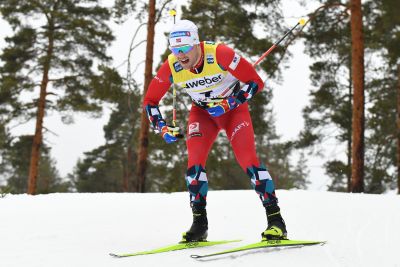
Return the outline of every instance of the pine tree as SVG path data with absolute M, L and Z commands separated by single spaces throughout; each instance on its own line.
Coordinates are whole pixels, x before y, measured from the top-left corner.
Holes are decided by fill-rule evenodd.
M 328 1 L 311 16 L 311 22 L 306 35 L 307 52 L 317 61 L 311 67 L 311 74 L 312 85 L 317 89 L 311 92 L 311 103 L 304 109 L 305 127 L 298 145 L 314 145 L 315 152 L 320 152 L 321 144 L 325 144 L 332 136 L 336 141 L 335 146 L 346 150 L 347 161 L 343 161 L 340 156 L 336 155 L 325 163 L 326 173 L 333 179 L 328 190 L 347 191 L 351 189 L 350 178 L 352 147 L 352 134 L 351 121 L 353 104 L 351 100 L 354 93 L 352 81 L 354 74 L 351 67 L 353 61 L 350 54 L 351 37 L 350 26 L 349 5 L 332 1 Z M 396 73 L 397 65 L 383 64 L 376 65 L 371 59 L 365 67 L 366 74 L 365 89 L 365 97 L 367 104 L 365 119 L 365 142 L 364 191 L 370 193 L 381 193 L 393 187 L 393 167 L 396 166 L 395 159 L 395 107 L 397 75 Z M 394 29 L 398 18 L 392 10 L 396 10 L 396 1 L 369 1 L 363 2 L 366 58 L 375 58 L 382 55 L 382 47 L 390 53 L 383 53 L 383 58 L 396 58 L 394 51 L 398 50 L 398 46 L 394 44 L 396 35 L 387 34 L 390 29 Z
M 325 167 L 328 175 L 335 178 L 329 188 L 336 188 L 340 191 L 347 191 L 350 187 L 351 175 L 346 166 L 351 166 L 351 97 L 353 93 L 353 88 L 351 83 L 352 75 L 350 68 L 351 63 L 350 50 L 350 26 L 348 12 L 348 8 L 345 4 L 341 5 L 333 1 L 329 1 L 310 16 L 310 25 L 304 35 L 307 53 L 317 61 L 310 66 L 311 74 L 311 84 L 315 89 L 310 92 L 311 100 L 309 105 L 304 108 L 303 115 L 305 122 L 305 129 L 301 132 L 298 147 L 314 147 L 316 154 L 320 153 L 318 145 L 333 140 L 345 147 L 346 161 L 334 159 L 326 162 Z
M 6 186 L 10 193 L 18 194 L 26 192 L 28 185 L 26 177 L 28 176 L 29 170 L 29 156 L 33 140 L 33 136 L 21 136 L 11 144 L 4 156 L 4 160 L 8 163 L 10 167 L 6 178 L 7 182 Z M 70 190 L 70 184 L 62 180 L 55 166 L 55 161 L 50 156 L 50 149 L 46 146 L 42 146 L 38 174 L 37 193 L 41 194 L 45 193 L 60 192 L 66 192 Z
M 30 118 L 36 116 L 36 127 L 33 140 L 30 164 L 28 193 L 35 194 L 40 160 L 40 150 L 43 145 L 43 136 L 44 118 L 47 112 L 51 110 L 63 111 L 66 117 L 71 117 L 71 111 L 91 112 L 97 116 L 102 110 L 99 100 L 110 97 L 108 93 L 112 91 L 112 71 L 105 67 L 100 67 L 97 73 L 93 69 L 96 63 L 106 62 L 110 59 L 105 53 L 106 48 L 113 39 L 112 33 L 105 23 L 110 17 L 109 11 L 105 8 L 99 6 L 97 1 L 64 1 L 58 0 L 49 2 L 8 0 L 0 2 L 0 11 L 5 19 L 12 27 L 14 31 L 14 36 L 6 38 L 8 45 L 0 56 L 4 63 L 1 69 L 1 92 L 12 95 L 11 99 L 14 103 L 22 100 L 18 97 L 29 91 L 39 93 L 38 99 L 31 101 L 25 101 L 20 114 L 22 113 Z M 96 91 L 93 85 L 97 85 Z
M 363 21 L 363 16 L 361 4 L 361 0 L 350 0 L 351 22 L 352 58 L 351 57 L 352 67 L 352 82 L 354 90 L 353 97 L 352 124 L 352 173 L 351 192 L 364 192 L 364 141 L 365 119 L 364 105 L 365 99 L 364 72 L 365 74 L 364 65 L 364 50 Z
M 122 85 L 121 90 L 126 91 L 116 103 L 118 105 L 111 115 L 108 123 L 104 128 L 106 144 L 89 152 L 85 153 L 85 158 L 79 162 L 75 168 L 74 173 L 70 175 L 75 182 L 78 191 L 95 191 L 95 190 L 120 192 L 125 191 L 135 192 L 144 190 L 149 191 L 177 191 L 173 184 L 163 184 L 169 174 L 174 175 L 170 172 L 166 172 L 166 168 L 158 168 L 158 148 L 165 146 L 164 141 L 157 136 L 150 135 L 149 142 L 147 136 L 148 126 L 143 128 L 139 122 L 143 111 L 140 99 L 141 95 L 139 84 L 132 77 L 131 69 L 128 66 L 128 74 L 124 84 Z M 134 7 L 143 11 L 143 14 L 139 16 L 139 22 L 141 21 L 148 10 L 147 5 L 142 6 L 138 6 L 139 2 L 129 1 L 117 1 L 114 7 L 116 19 L 122 22 L 127 15 L 135 15 L 136 11 Z M 110 169 L 102 179 L 97 187 L 92 185 L 88 180 L 94 180 L 97 174 L 101 174 L 105 169 Z M 150 144 L 146 149 L 149 155 L 143 154 L 138 158 L 139 144 Z M 160 18 L 161 12 L 169 1 L 162 2 L 157 17 L 150 17 L 156 23 Z M 135 45 L 132 43 L 128 65 L 137 58 L 134 49 Z M 144 165 L 141 168 L 137 167 L 139 161 L 142 162 L 151 162 L 150 168 Z M 105 160 L 104 155 L 115 159 L 112 166 Z M 140 131 L 145 132 L 145 136 L 142 135 L 139 143 Z M 147 123 L 147 116 L 145 116 L 145 121 L 142 117 L 142 122 Z M 153 73 L 147 71 L 146 77 Z M 147 69 L 152 69 L 149 63 Z M 140 150 L 144 151 L 142 145 Z M 166 152 L 168 156 L 173 155 Z M 151 177 L 151 179 L 146 179 L 146 177 Z M 167 159 L 166 162 L 172 162 Z M 153 53 L 149 51 L 149 55 Z M 147 85 L 143 88 L 147 89 Z M 107 182 L 109 186 L 107 190 Z
M 381 0 L 377 1 L 370 1 L 368 6 L 369 30 L 370 40 L 368 48 L 381 55 L 384 62 L 373 71 L 381 74 L 381 78 L 374 77 L 368 86 L 371 88 L 370 105 L 369 111 L 373 114 L 367 121 L 367 126 L 375 130 L 367 140 L 367 145 L 375 147 L 373 157 L 377 159 L 378 164 L 369 164 L 371 171 L 379 175 L 382 179 L 377 179 L 373 177 L 365 177 L 372 180 L 371 187 L 375 192 L 383 192 L 388 189 L 394 189 L 397 187 L 400 193 L 400 114 L 400 66 L 399 62 L 400 58 L 400 47 L 399 49 L 400 35 L 398 29 L 400 25 L 400 19 L 396 10 L 400 9 L 400 2 L 392 0 Z M 397 185 L 396 183 L 395 173 L 397 169 Z
M 10 162 L 6 160 L 6 155 L 10 148 L 11 141 L 12 139 L 7 129 L 4 124 L 0 122 L 0 188 L 6 184 L 6 181 L 8 177 L 10 169 L 11 169 Z
M 141 114 L 141 128 L 139 137 L 138 156 L 136 168 L 137 180 L 136 188 L 138 192 L 146 192 L 146 171 L 147 167 L 148 147 L 149 121 L 145 110 L 143 110 Z M 144 86 L 143 94 L 144 96 L 149 85 L 153 75 L 152 71 L 153 67 L 153 51 L 154 47 L 155 25 L 155 0 L 149 0 L 148 11 L 147 31 L 146 54 L 145 68 L 144 79 Z
M 400 63 L 398 66 L 398 74 L 397 97 L 397 101 L 396 105 L 397 109 L 397 123 L 396 127 L 397 139 L 397 154 L 396 152 L 397 159 L 397 163 L 396 161 L 397 167 L 397 191 L 399 195 L 400 193 Z
M 74 183 L 75 187 L 78 192 L 122 192 L 137 191 L 132 185 L 135 179 L 134 173 L 137 157 L 136 152 L 133 148 L 137 147 L 138 134 L 140 125 L 135 122 L 133 118 L 139 118 L 141 111 L 139 88 L 135 88 L 135 90 L 129 93 L 121 93 L 116 106 L 110 116 L 109 122 L 104 127 L 105 144 L 85 153 L 84 158 L 78 161 L 73 172 L 69 176 Z M 128 104 L 127 100 L 131 101 Z

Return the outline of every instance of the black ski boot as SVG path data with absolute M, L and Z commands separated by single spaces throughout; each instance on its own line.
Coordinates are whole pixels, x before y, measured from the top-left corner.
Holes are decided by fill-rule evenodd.
M 279 206 L 277 204 L 273 204 L 275 205 L 266 206 L 266 211 L 268 223 L 268 226 L 266 230 L 261 234 L 262 236 L 262 241 L 273 240 L 282 240 L 287 239 L 287 232 L 285 223 L 281 215 Z
M 208 226 L 207 213 L 205 208 L 200 209 L 195 207 L 192 208 L 193 216 L 193 222 L 191 227 L 187 232 L 183 233 L 183 237 L 181 242 L 191 242 L 206 241 L 206 240 L 208 233 Z

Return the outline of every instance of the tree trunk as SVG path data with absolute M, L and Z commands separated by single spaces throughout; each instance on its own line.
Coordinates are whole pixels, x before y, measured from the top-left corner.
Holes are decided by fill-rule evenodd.
M 139 142 L 137 166 L 137 182 L 136 186 L 137 192 L 145 192 L 145 185 L 146 177 L 145 177 L 147 165 L 148 147 L 148 143 L 149 123 L 146 112 L 147 111 L 143 110 L 141 116 L 141 124 L 139 138 Z M 143 95 L 145 95 L 153 75 L 152 73 L 153 61 L 154 36 L 155 34 L 155 0 L 149 0 L 149 13 L 147 29 L 147 41 L 146 50 L 145 71 L 145 75 L 144 88 Z
M 129 142 L 126 154 L 126 163 L 124 167 L 123 187 L 123 192 L 129 192 L 129 182 L 131 181 L 132 173 L 132 151 L 132 147 L 130 142 Z
M 35 132 L 33 139 L 28 180 L 28 194 L 35 195 L 36 193 L 38 170 L 40 158 L 40 149 L 42 145 L 43 139 L 42 133 L 43 129 L 43 120 L 45 113 L 46 103 L 47 87 L 49 80 L 48 74 L 50 69 L 50 63 L 53 52 L 54 42 L 53 32 L 51 31 L 49 34 L 48 41 L 49 41 L 47 50 L 46 59 L 43 65 L 43 74 L 41 83 L 40 88 L 40 94 L 37 105 L 36 123 Z
M 398 66 L 398 77 L 397 96 L 397 170 L 398 194 L 400 194 L 400 63 Z
M 351 170 L 352 150 L 352 132 L 351 125 L 349 125 L 349 127 L 347 135 L 347 167 L 346 171 L 347 183 L 347 192 L 351 192 Z M 348 95 L 349 95 L 348 100 L 348 105 L 349 111 L 352 110 L 352 93 L 353 95 L 352 88 L 352 76 L 351 63 L 350 61 L 349 71 L 350 69 Z
M 364 47 L 363 32 L 362 19 L 361 0 L 350 0 L 351 10 L 351 28 L 352 50 L 352 62 L 353 84 L 354 91 L 353 100 L 352 123 L 352 141 L 353 145 L 352 152 L 352 175 L 351 192 L 364 192 L 364 113 Z

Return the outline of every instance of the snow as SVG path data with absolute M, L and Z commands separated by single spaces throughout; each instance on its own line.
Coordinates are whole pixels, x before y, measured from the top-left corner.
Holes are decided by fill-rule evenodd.
M 234 191 L 210 191 L 208 197 L 209 240 L 242 239 L 242 242 L 196 249 L 118 259 L 110 257 L 108 253 L 127 253 L 151 249 L 178 242 L 183 231 L 188 229 L 191 223 L 191 213 L 188 203 L 189 196 L 186 192 L 170 193 L 137 193 L 55 194 L 31 196 L 27 195 L 7 195 L 0 199 L 0 267 L 28 266 L 32 267 L 129 266 L 307 266 L 400 266 L 396 242 L 400 236 L 400 195 L 373 195 L 307 191 L 299 190 L 290 191 L 278 190 L 280 204 L 288 229 L 290 239 L 324 240 L 328 241 L 327 245 L 289 249 L 262 249 L 223 256 L 201 261 L 190 258 L 190 254 L 203 254 L 231 248 L 236 246 L 259 241 L 261 232 L 266 228 L 265 214 L 256 194 L 250 190 Z

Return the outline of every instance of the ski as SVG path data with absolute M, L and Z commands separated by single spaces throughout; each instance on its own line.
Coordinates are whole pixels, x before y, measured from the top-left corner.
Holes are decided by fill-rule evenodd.
M 129 257 L 143 255 L 154 254 L 168 252 L 179 250 L 188 249 L 211 246 L 242 241 L 240 240 L 223 240 L 219 241 L 210 241 L 188 242 L 181 242 L 177 244 L 170 245 L 163 247 L 151 250 L 144 251 L 131 253 L 127 253 L 117 254 L 111 253 L 108 255 L 118 258 Z
M 263 248 L 278 247 L 300 247 L 313 245 L 322 244 L 321 245 L 326 243 L 326 241 L 312 241 L 290 240 L 269 240 L 267 241 L 263 241 L 246 245 L 231 249 L 204 255 L 191 255 L 192 258 L 197 259 L 228 254 L 238 252 L 250 250 Z

